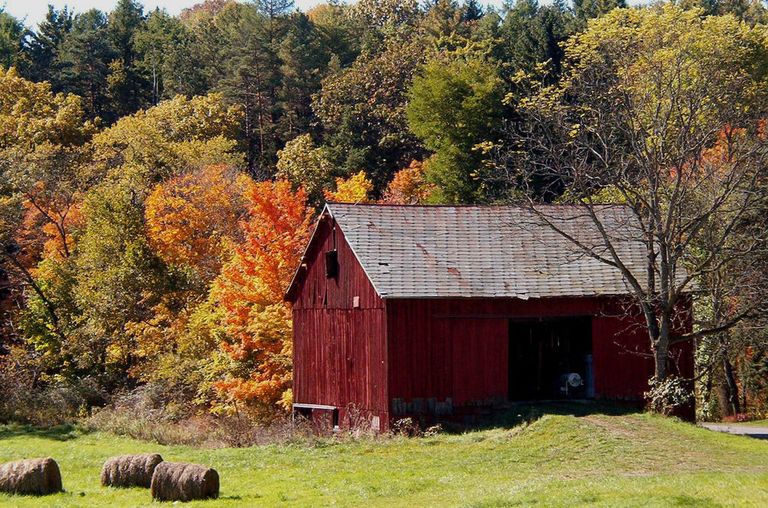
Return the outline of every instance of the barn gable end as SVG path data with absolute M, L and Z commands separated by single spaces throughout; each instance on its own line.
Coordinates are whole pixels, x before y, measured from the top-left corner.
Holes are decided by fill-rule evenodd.
M 387 424 L 386 319 L 384 302 L 377 294 L 347 242 L 343 233 L 327 213 L 321 217 L 288 296 L 293 305 L 294 349 L 294 403 L 297 408 L 328 425 L 350 426 L 358 419 L 368 422 L 375 427 L 385 428 Z M 335 252 L 338 270 L 334 277 L 328 277 L 326 271 L 326 252 Z

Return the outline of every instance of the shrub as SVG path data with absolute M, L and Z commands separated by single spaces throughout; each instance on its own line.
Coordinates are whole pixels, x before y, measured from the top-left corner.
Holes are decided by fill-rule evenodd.
M 306 423 L 288 418 L 273 421 L 268 424 L 261 424 L 242 414 L 215 416 L 208 413 L 190 403 L 183 411 L 175 406 L 168 408 L 163 404 L 162 389 L 148 385 L 116 397 L 110 406 L 95 411 L 83 423 L 86 430 L 107 432 L 166 445 L 185 445 L 207 447 L 245 447 L 261 444 L 292 441 L 311 436 L 312 432 Z
M 12 354 L 0 358 L 0 422 L 13 422 L 45 427 L 50 427 L 68 423 L 74 423 L 79 418 L 87 414 L 89 407 L 106 403 L 106 395 L 96 380 L 90 377 L 74 381 L 59 381 L 46 384 L 39 382 L 36 369 L 20 355 Z
M 650 390 L 644 394 L 646 398 L 648 410 L 657 413 L 667 415 L 672 415 L 679 409 L 691 403 L 693 399 L 693 394 L 688 382 L 680 377 L 674 376 L 670 376 L 661 382 L 652 377 L 649 381 Z

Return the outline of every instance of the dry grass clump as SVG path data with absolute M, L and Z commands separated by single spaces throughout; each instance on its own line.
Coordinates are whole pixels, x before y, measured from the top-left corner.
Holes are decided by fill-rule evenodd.
M 141 454 L 137 455 L 125 455 L 110 458 L 104 463 L 101 474 L 101 483 L 104 486 L 119 487 L 142 487 L 149 488 L 151 484 L 152 476 L 157 465 L 163 461 L 162 457 L 158 454 Z
M 153 499 L 160 501 L 179 501 L 183 502 L 213 498 L 217 498 L 219 494 L 219 475 L 215 470 L 201 465 L 185 463 L 162 462 L 155 469 L 151 483 L 151 492 Z
M 107 407 L 96 412 L 82 423 L 85 430 L 106 432 L 165 445 L 183 445 L 206 448 L 245 447 L 262 444 L 270 444 L 303 441 L 312 437 L 314 433 L 312 427 L 302 420 L 295 421 L 288 417 L 267 423 L 255 422 L 246 417 L 230 416 L 218 417 L 202 414 L 177 420 L 160 413 L 143 412 L 123 407 Z
M 50 458 L 38 458 L 15 461 L 0 465 L 0 491 L 13 494 L 30 495 L 40 496 L 57 493 L 63 491 L 60 471 L 56 462 Z

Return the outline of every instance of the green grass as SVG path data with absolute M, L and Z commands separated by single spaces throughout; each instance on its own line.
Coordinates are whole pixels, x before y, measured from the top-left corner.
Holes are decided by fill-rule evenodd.
M 734 425 L 742 425 L 751 426 L 764 427 L 768 427 L 768 419 L 764 419 L 762 420 L 756 420 L 744 422 L 737 422 L 731 423 Z
M 100 466 L 107 457 L 118 454 L 158 451 L 168 460 L 192 461 L 216 467 L 223 481 L 220 500 L 192 503 L 187 506 L 454 506 L 499 507 L 537 504 L 541 506 L 768 506 L 768 442 L 708 431 L 685 423 L 644 414 L 575 416 L 545 415 L 529 425 L 431 437 L 346 441 L 323 440 L 310 443 L 261 446 L 247 449 L 204 449 L 160 445 L 99 433 L 85 434 L 73 427 L 44 431 L 20 427 L 0 427 L 0 462 L 25 457 L 52 456 L 60 463 L 66 492 L 42 499 L 0 496 L 0 506 L 153 506 L 148 491 L 140 489 L 118 490 L 99 487 Z

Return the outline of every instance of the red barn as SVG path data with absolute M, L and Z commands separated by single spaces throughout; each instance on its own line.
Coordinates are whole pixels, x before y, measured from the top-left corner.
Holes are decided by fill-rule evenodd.
M 420 206 L 329 204 L 324 210 L 285 298 L 293 304 L 294 350 L 294 409 L 343 427 L 364 422 L 382 431 L 404 415 L 427 420 L 455 417 L 508 401 L 569 397 L 641 400 L 653 370 L 643 316 L 629 311 L 627 286 L 618 270 L 582 253 L 572 242 L 543 223 L 541 216 L 521 207 Z M 605 207 L 601 220 L 634 273 L 644 273 L 645 250 L 631 235 L 638 230 L 630 211 L 625 207 Z M 603 244 L 593 222 L 578 207 L 548 206 L 545 215 L 584 244 Z M 693 362 L 691 348 L 680 348 L 675 364 L 683 375 L 692 376 Z

